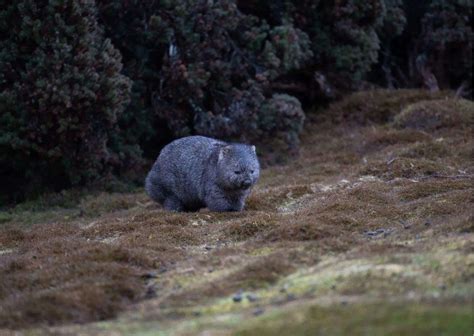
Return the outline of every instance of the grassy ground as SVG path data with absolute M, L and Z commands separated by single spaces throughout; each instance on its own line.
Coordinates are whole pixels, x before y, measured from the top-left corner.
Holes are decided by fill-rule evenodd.
M 309 122 L 302 140 L 301 156 L 288 165 L 266 169 L 242 213 L 169 213 L 150 201 L 142 191 L 125 194 L 67 192 L 20 205 L 0 215 L 0 329 L 0 334 L 51 335 L 310 335 L 398 335 L 471 335 L 474 329 L 474 245 L 473 202 L 474 180 L 473 139 L 474 103 L 452 98 L 446 93 L 432 95 L 418 91 L 360 93 L 332 106 L 319 117 Z

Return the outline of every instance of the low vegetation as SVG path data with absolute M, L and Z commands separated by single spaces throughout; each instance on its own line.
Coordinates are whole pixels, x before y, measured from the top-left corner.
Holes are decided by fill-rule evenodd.
M 392 95 L 382 92 L 358 93 L 331 107 L 308 123 L 303 133 L 299 158 L 288 164 L 265 169 L 243 213 L 169 213 L 148 199 L 142 189 L 126 193 L 92 193 L 73 191 L 49 195 L 0 213 L 0 329 L 1 334 L 50 335 L 82 334 L 87 335 L 193 335 L 197 334 L 276 335 L 284 331 L 294 335 L 319 334 L 383 334 L 458 335 L 471 333 L 474 257 L 473 195 L 474 190 L 473 129 L 474 106 L 472 102 L 437 93 L 435 98 L 424 92 L 402 91 Z M 346 109 L 357 109 L 357 118 L 349 122 L 344 115 Z

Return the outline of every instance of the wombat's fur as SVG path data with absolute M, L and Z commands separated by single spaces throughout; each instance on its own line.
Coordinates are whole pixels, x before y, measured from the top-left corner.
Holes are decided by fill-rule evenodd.
M 162 204 L 166 209 L 176 211 L 196 211 L 207 206 L 212 211 L 241 211 L 250 192 L 250 188 L 255 184 L 258 179 L 260 171 L 259 164 L 254 146 L 227 143 L 214 139 L 201 136 L 191 136 L 175 140 L 163 148 L 146 179 L 145 186 L 146 191 L 153 200 Z

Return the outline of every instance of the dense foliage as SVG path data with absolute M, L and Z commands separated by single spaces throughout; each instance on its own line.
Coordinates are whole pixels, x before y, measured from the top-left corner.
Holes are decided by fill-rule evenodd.
M 116 1 L 92 0 L 0 1 L 0 176 L 9 199 L 13 190 L 22 194 L 47 186 L 56 189 L 76 184 L 83 184 L 107 175 L 130 171 L 140 166 L 145 158 L 154 158 L 162 145 L 177 137 L 196 134 L 256 143 L 265 162 L 275 162 L 298 150 L 298 141 L 305 117 L 303 108 L 326 103 L 347 92 L 377 86 L 392 88 L 411 87 L 426 87 L 434 91 L 441 89 L 458 89 L 460 95 L 470 96 L 472 88 L 472 2 L 463 0 L 425 0 L 416 2 L 405 0 L 302 0 L 225 0 L 217 1 L 191 0 L 169 1 L 120 0 Z
M 389 88 L 406 87 L 424 87 L 434 91 L 441 89 L 452 89 L 459 90 L 458 94 L 467 97 L 472 97 L 472 76 L 473 18 L 472 14 L 473 6 L 472 1 L 458 0 L 425 0 L 416 2 L 405 0 L 403 6 L 400 0 L 387 1 L 389 12 L 400 11 L 396 16 L 405 18 L 395 26 L 402 27 L 400 33 L 395 36 L 385 34 L 382 38 L 382 49 L 379 57 L 380 61 L 375 70 L 371 79 Z
M 38 185 L 51 184 L 68 185 L 85 183 L 107 173 L 115 165 L 120 165 L 123 153 L 113 151 L 108 142 L 118 130 L 116 126 L 117 120 L 129 101 L 130 80 L 121 74 L 120 54 L 105 37 L 96 19 L 96 8 L 93 1 L 59 1 L 39 2 L 27 0 L 21 1 L 1 1 L 0 6 L 0 171 L 3 186 L 9 193 L 32 189 Z
M 270 139 L 278 133 L 285 133 L 286 148 L 296 149 L 304 115 L 299 103 L 291 105 L 291 112 L 269 107 L 274 105 L 275 100 L 280 100 L 282 105 L 292 97 L 274 95 L 270 83 L 279 76 L 301 67 L 313 57 L 308 36 L 291 24 L 271 26 L 250 15 L 246 15 L 239 11 L 234 1 L 227 0 L 213 3 L 198 1 L 182 1 L 174 5 L 146 3 L 137 4 L 127 1 L 100 4 L 102 18 L 116 44 L 123 49 L 126 73 L 137 83 L 133 90 L 138 98 L 136 107 L 130 107 L 130 113 L 140 109 L 154 129 L 144 129 L 143 138 L 161 136 L 155 132 L 178 137 L 196 133 L 230 140 L 251 141 Z M 117 14 L 120 19 L 118 29 L 115 25 Z M 156 145 L 153 149 L 151 154 L 156 155 Z

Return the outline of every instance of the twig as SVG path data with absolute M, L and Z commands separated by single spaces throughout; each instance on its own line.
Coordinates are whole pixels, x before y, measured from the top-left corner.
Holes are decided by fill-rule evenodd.
M 407 223 L 403 220 L 399 220 L 399 222 L 402 226 L 404 229 L 408 229 L 412 226 L 411 225 Z

